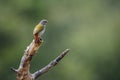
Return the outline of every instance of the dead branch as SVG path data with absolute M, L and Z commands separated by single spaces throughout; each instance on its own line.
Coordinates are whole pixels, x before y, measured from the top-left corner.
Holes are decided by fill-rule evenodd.
M 31 43 L 26 49 L 22 58 L 18 69 L 11 68 L 11 71 L 12 69 L 15 73 L 16 71 L 17 76 L 17 80 L 35 80 L 36 79 L 43 74 L 47 72 L 59 62 L 69 51 L 69 49 L 67 49 L 64 51 L 56 58 L 52 61 L 46 66 L 32 74 L 31 75 L 29 68 L 30 70 L 30 62 L 32 59 L 32 58 L 38 50 L 43 41 L 42 40 L 43 39 L 38 40 L 37 43 L 34 39 Z
M 59 61 L 68 53 L 69 49 L 67 49 L 63 52 L 56 58 L 52 61 L 46 66 L 32 74 L 34 80 L 35 79 L 36 79 L 40 76 L 47 72 L 53 67 L 58 64 Z

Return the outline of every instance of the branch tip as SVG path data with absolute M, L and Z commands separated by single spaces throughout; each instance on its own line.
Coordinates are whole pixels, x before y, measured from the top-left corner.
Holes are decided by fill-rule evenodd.
M 40 76 L 47 72 L 51 69 L 58 64 L 58 61 L 59 63 L 61 59 L 68 53 L 70 49 L 65 49 L 61 54 L 47 65 L 41 69 L 32 74 L 34 78 L 35 79 L 36 79 Z
M 68 53 L 70 49 L 65 49 L 55 60 L 58 62 Z
M 17 73 L 18 72 L 17 69 L 16 69 L 12 67 L 10 68 L 13 72 Z
M 64 50 L 64 53 L 68 53 L 70 50 L 71 49 L 68 49 Z

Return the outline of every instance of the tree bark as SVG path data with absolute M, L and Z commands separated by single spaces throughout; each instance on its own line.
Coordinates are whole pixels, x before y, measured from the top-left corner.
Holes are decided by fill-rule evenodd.
M 56 58 L 47 65 L 41 69 L 32 74 L 31 75 L 29 68 L 30 70 L 30 62 L 32 59 L 32 58 L 38 50 L 43 41 L 41 38 L 40 40 L 36 42 L 34 39 L 31 43 L 26 49 L 21 59 L 21 61 L 18 69 L 11 68 L 15 73 L 16 71 L 17 76 L 17 80 L 34 80 L 41 76 L 43 74 L 47 72 L 59 62 L 69 51 L 69 49 L 67 49 L 64 51 Z

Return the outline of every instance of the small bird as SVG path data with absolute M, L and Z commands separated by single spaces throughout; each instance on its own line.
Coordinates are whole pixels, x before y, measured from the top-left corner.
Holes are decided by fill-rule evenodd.
M 43 39 L 41 37 L 42 35 L 45 31 L 45 27 L 48 22 L 47 20 L 41 20 L 39 24 L 35 26 L 34 31 L 33 29 L 33 33 L 35 41 L 36 42 L 41 41 Z

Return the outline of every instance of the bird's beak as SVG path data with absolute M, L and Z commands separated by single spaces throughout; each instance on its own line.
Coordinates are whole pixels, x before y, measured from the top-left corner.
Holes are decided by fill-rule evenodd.
M 45 22 L 48 23 L 48 21 Z

